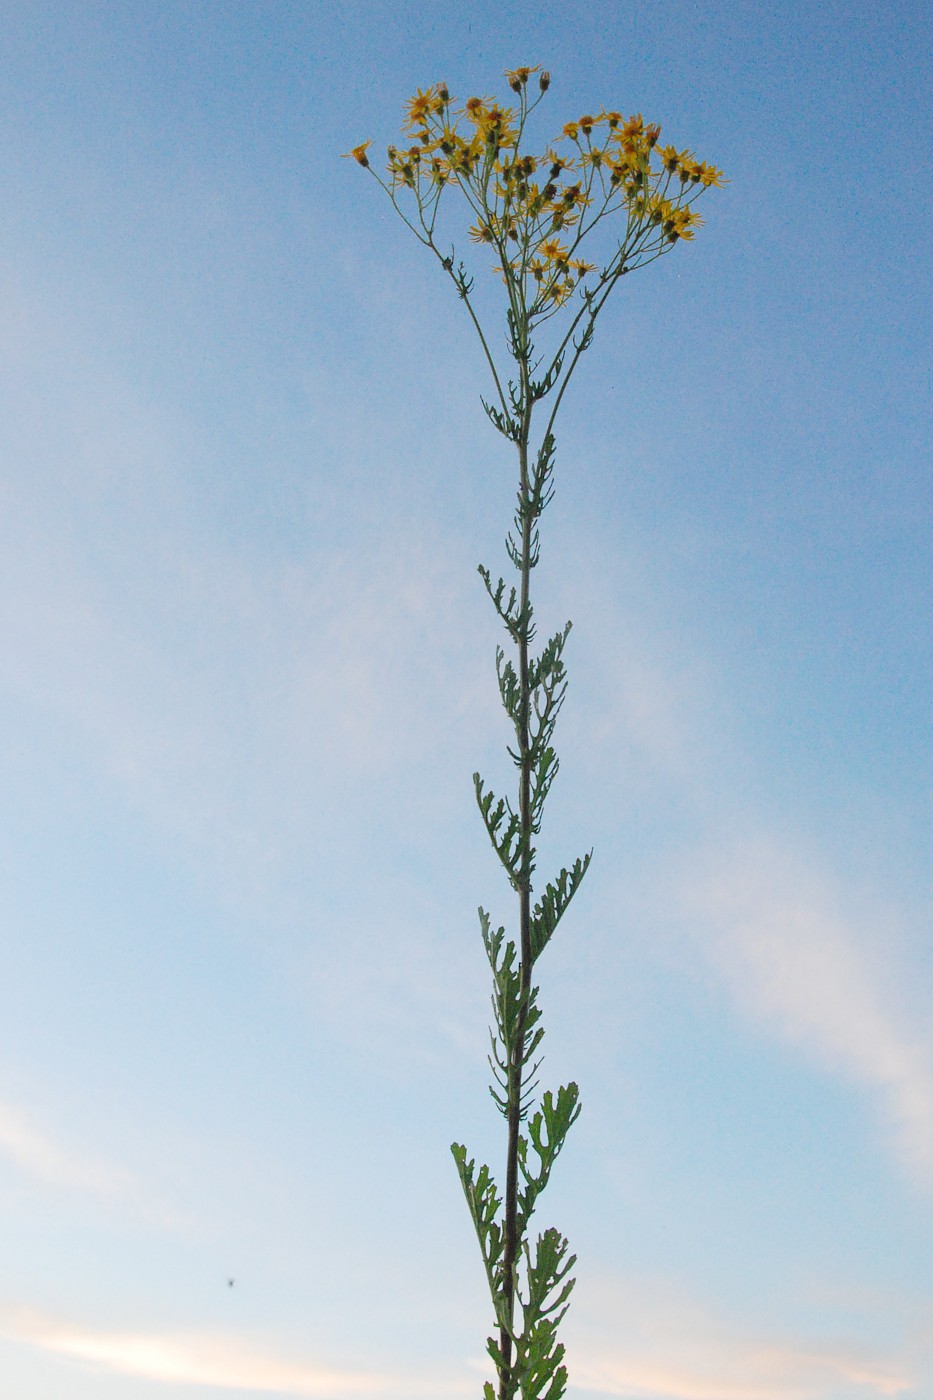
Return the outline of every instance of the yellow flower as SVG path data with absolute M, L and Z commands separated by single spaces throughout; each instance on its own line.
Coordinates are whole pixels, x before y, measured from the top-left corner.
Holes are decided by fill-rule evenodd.
M 371 139 L 351 149 L 351 151 L 345 154 L 342 158 L 353 158 L 363 167 L 369 167 L 369 160 L 366 154 L 368 146 L 372 144 Z
M 573 185 L 566 187 L 563 193 L 563 201 L 565 209 L 569 211 L 576 205 L 582 208 L 590 204 L 592 199 L 583 194 L 580 182 Z
M 575 269 L 577 273 L 578 279 L 583 277 L 587 273 L 594 270 L 595 265 L 587 263 L 585 261 L 577 259 L 570 259 L 569 266 Z
M 552 150 L 548 148 L 545 155 L 545 159 L 550 162 L 550 169 L 549 173 L 552 180 L 556 178 L 563 170 L 573 168 L 574 162 L 572 159 L 558 155 Z
M 540 71 L 540 65 L 534 67 L 522 66 L 514 70 L 506 70 L 505 75 L 511 89 L 519 93 L 526 84 L 529 77 L 532 73 Z
M 418 89 L 415 96 L 406 103 L 408 116 L 406 125 L 410 128 L 423 124 L 434 109 L 434 99 L 431 88 L 424 91 Z
M 469 228 L 469 238 L 476 243 L 494 243 L 494 237 L 493 231 L 488 223 L 481 222 L 476 225 Z
M 665 222 L 670 220 L 674 211 L 674 207 L 670 201 L 664 198 L 654 197 L 649 204 L 649 214 L 651 222 L 654 224 Z
M 685 151 L 680 154 L 680 179 L 682 183 L 686 183 L 687 181 L 698 182 L 700 178 L 700 168 L 699 164 L 693 157 L 692 152 Z
M 548 261 L 552 262 L 565 261 L 567 258 L 567 250 L 553 237 L 542 242 L 539 247 L 538 252 L 542 256 Z
M 680 161 L 680 156 L 676 149 L 672 146 L 666 146 L 658 150 L 658 155 L 662 162 L 663 169 L 669 173 L 674 174 L 678 169 Z
M 574 141 L 577 141 L 579 132 L 578 124 L 575 122 L 570 122 L 565 124 L 562 130 L 562 135 Z
M 703 223 L 701 216 L 687 207 L 680 207 L 671 210 L 668 216 L 663 222 L 662 229 L 670 242 L 674 244 L 678 239 L 691 240 L 694 236 L 693 229 Z
M 545 295 L 556 305 L 560 305 L 572 295 L 574 288 L 574 284 L 568 279 L 557 281 L 549 288 L 545 291 Z
M 498 146 L 514 144 L 515 134 L 510 122 L 513 114 L 511 109 L 503 109 L 495 105 L 488 108 L 484 106 L 477 107 L 471 117 L 477 128 L 477 133 L 482 135 L 490 146 L 494 145 Z
M 487 111 L 486 103 L 484 99 L 477 97 L 472 97 L 466 100 L 464 109 L 470 120 L 477 124 L 481 118 Z
M 446 123 L 442 128 L 438 142 L 438 146 L 444 154 L 449 156 L 455 150 L 464 145 L 463 139 L 459 135 L 454 127 Z
M 499 273 L 503 281 L 508 285 L 509 277 L 505 267 L 501 265 L 497 265 L 492 268 L 493 272 Z M 513 277 L 518 270 L 519 265 L 517 260 L 510 260 L 507 266 Z
M 701 162 L 700 169 L 700 179 L 704 187 L 714 186 L 717 187 L 722 187 L 726 182 L 723 177 L 723 172 L 715 167 Z

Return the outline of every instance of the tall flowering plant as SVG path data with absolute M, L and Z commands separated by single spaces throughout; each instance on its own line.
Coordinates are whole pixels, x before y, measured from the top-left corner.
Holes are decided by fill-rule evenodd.
M 482 405 L 493 425 L 517 450 L 518 502 L 505 550 L 518 578 L 511 583 L 480 566 L 479 573 L 510 644 L 495 651 L 499 692 L 516 740 L 508 750 L 518 774 L 515 797 L 497 797 L 477 772 L 474 784 L 479 813 L 519 904 L 517 941 L 480 909 L 478 920 L 493 979 L 490 1092 L 507 1125 L 504 1197 L 488 1166 L 475 1164 L 461 1143 L 450 1146 L 481 1248 L 497 1328 L 486 1344 L 499 1384 L 484 1383 L 483 1400 L 561 1400 L 568 1377 L 557 1332 L 574 1285 L 568 1241 L 552 1226 L 529 1242 L 528 1223 L 581 1106 L 575 1082 L 535 1098 L 543 1032 L 533 970 L 588 869 L 592 851 L 562 869 L 543 889 L 533 879 L 544 805 L 559 766 L 552 738 L 567 686 L 564 658 L 569 622 L 535 654 L 531 577 L 540 553 L 539 521 L 553 495 L 556 414 L 577 363 L 592 341 L 597 317 L 620 278 L 692 239 L 702 221 L 694 205 L 706 189 L 723 184 L 720 170 L 671 145 L 660 145 L 660 126 L 607 110 L 570 121 L 542 155 L 525 150 L 526 124 L 550 85 L 549 73 L 521 66 L 505 75 L 514 98 L 509 105 L 474 96 L 458 107 L 443 82 L 418 92 L 407 104 L 404 143 L 389 146 L 384 177 L 372 169 L 368 140 L 347 154 L 375 177 L 410 230 L 434 255 L 468 310 L 491 373 L 495 393 Z M 505 291 L 510 377 L 499 372 L 473 296 L 474 278 L 435 230 L 447 188 L 454 186 L 470 210 L 469 240 L 493 252 Z M 581 244 L 599 228 L 603 250 L 599 263 L 584 261 Z M 537 354 L 534 339 L 546 322 L 562 316 L 544 335 L 548 349 Z M 538 433 L 531 431 L 539 404 Z

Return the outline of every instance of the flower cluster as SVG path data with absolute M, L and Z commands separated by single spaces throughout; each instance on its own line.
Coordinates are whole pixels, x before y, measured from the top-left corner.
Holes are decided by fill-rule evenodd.
M 419 91 L 406 103 L 405 145 L 387 147 L 387 181 L 377 177 L 405 218 L 398 196 L 411 192 L 419 226 L 406 219 L 423 241 L 434 247 L 434 226 L 441 194 L 448 185 L 459 185 L 475 217 L 468 234 L 475 243 L 488 245 L 500 256 L 497 270 L 532 320 L 548 314 L 568 299 L 596 266 L 577 255 L 580 242 L 598 222 L 616 214 L 620 223 L 615 250 L 593 286 L 602 286 L 670 249 L 677 242 L 691 240 L 702 220 L 692 205 L 705 188 L 722 186 L 722 172 L 685 150 L 659 145 L 660 127 L 611 110 L 565 123 L 559 138 L 539 156 L 522 151 L 525 120 L 550 85 L 550 75 L 536 67 L 520 67 L 504 74 L 518 102 L 510 106 L 485 97 L 471 97 L 457 108 L 444 82 Z M 347 154 L 370 170 L 369 140 Z M 529 79 L 538 73 L 537 95 L 529 97 Z

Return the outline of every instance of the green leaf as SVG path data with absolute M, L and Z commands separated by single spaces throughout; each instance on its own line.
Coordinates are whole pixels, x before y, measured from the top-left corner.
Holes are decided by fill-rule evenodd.
M 480 564 L 478 570 L 488 593 L 499 616 L 517 643 L 521 634 L 523 622 L 530 620 L 531 614 L 530 605 L 524 614 L 519 606 L 519 592 L 514 586 L 510 588 L 508 601 L 503 603 L 507 586 L 501 576 L 493 589 L 490 571 Z
M 512 809 L 507 799 L 496 800 L 492 791 L 484 791 L 484 785 L 479 773 L 474 773 L 474 785 L 477 803 L 492 844 L 514 888 L 520 891 L 523 883 L 529 881 L 534 867 L 534 849 L 527 845 L 522 836 L 520 818 Z
M 540 833 L 544 803 L 559 769 L 559 761 L 553 748 L 547 747 L 537 751 L 536 763 L 531 775 L 530 825 L 534 833 Z M 532 755 L 536 752 L 537 744 L 532 744 Z
M 552 433 L 548 432 L 543 440 L 534 464 L 532 476 L 532 488 L 530 494 L 530 504 L 535 517 L 540 515 L 553 498 L 553 488 L 550 483 L 554 467 L 555 439 Z
M 569 1242 L 555 1229 L 549 1229 L 539 1236 L 533 1262 L 527 1242 L 523 1244 L 528 1284 L 528 1299 L 519 1298 L 523 1316 L 522 1332 L 516 1339 L 516 1351 L 510 1379 L 516 1384 L 523 1400 L 561 1400 L 567 1386 L 567 1370 L 563 1363 L 565 1348 L 557 1339 L 557 1328 L 566 1311 L 567 1300 L 575 1282 L 566 1276 L 576 1261 L 575 1256 L 565 1259 Z
M 564 1280 L 576 1262 L 576 1256 L 572 1255 L 564 1262 L 569 1244 L 556 1228 L 551 1227 L 538 1237 L 534 1262 L 532 1263 L 528 1243 L 524 1244 L 528 1278 L 528 1301 L 522 1303 L 525 1322 L 524 1332 L 528 1336 L 541 1319 L 548 1318 L 559 1309 L 558 1315 L 550 1320 L 550 1326 L 555 1329 L 566 1313 L 568 1298 L 576 1282 L 572 1279 Z
M 538 658 L 531 661 L 529 667 L 529 684 L 531 689 L 535 689 L 551 681 L 562 682 L 564 678 L 564 670 L 562 655 L 567 639 L 572 628 L 572 622 L 568 621 L 564 628 L 550 639 Z
M 475 1159 L 467 1161 L 466 1146 L 452 1142 L 451 1149 L 480 1245 L 491 1295 L 498 1318 L 502 1312 L 503 1298 L 503 1286 L 501 1276 L 501 1262 L 503 1246 L 503 1233 L 497 1218 L 502 1202 L 488 1167 L 482 1164 L 474 1181 Z
M 539 1161 L 537 1170 L 532 1170 L 528 1165 L 527 1143 L 523 1137 L 519 1142 L 519 1169 L 526 1186 L 519 1193 L 523 1229 L 533 1212 L 537 1198 L 545 1188 L 555 1161 L 563 1146 L 570 1128 L 581 1112 L 578 1086 L 572 1082 L 568 1085 L 559 1088 L 556 1103 L 550 1091 L 544 1094 L 540 1108 L 528 1121 L 528 1135 Z
M 490 420 L 500 433 L 511 441 L 518 442 L 521 436 L 521 424 L 515 419 L 487 402 L 484 398 L 480 396 L 483 408 Z
M 538 1025 L 541 1015 L 537 1002 L 538 987 L 531 987 L 529 991 L 521 1046 L 519 1046 L 518 1029 L 523 1000 L 517 947 L 511 939 L 503 946 L 505 931 L 501 926 L 495 933 L 491 932 L 489 915 L 480 907 L 479 914 L 484 944 L 493 975 L 494 988 L 492 1000 L 496 1031 L 489 1030 L 493 1055 L 487 1058 L 496 1084 L 490 1086 L 490 1092 L 500 1111 L 507 1118 L 510 1097 L 515 1091 L 516 1069 L 520 1063 L 524 1073 L 545 1032 Z M 521 1119 L 527 1115 L 526 1098 L 535 1088 L 532 1078 L 541 1064 L 540 1060 L 528 1069 L 522 1092 Z
M 496 670 L 503 707 L 515 726 L 521 743 L 520 710 L 521 688 L 519 678 L 511 661 L 506 659 L 505 652 L 500 646 L 496 648 Z
M 548 942 L 581 882 L 589 866 L 592 856 L 592 850 L 582 858 L 578 858 L 570 870 L 563 868 L 553 884 L 549 882 L 531 914 L 531 933 L 532 959 L 536 960 Z
M 563 365 L 563 354 L 559 354 L 552 363 L 541 380 L 537 381 L 532 380 L 529 385 L 529 390 L 532 403 L 541 400 L 551 391 L 559 376 Z

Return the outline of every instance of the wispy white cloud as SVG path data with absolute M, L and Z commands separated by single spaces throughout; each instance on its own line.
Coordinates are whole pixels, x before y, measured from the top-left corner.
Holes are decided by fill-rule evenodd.
M 703 921 L 705 945 L 742 1009 L 827 1066 L 880 1096 L 903 1162 L 920 1179 L 933 1186 L 933 1055 L 929 1041 L 896 1003 L 896 994 L 880 975 L 880 928 L 870 915 L 852 916 L 834 887 L 773 842 L 760 841 L 717 853 L 710 860 L 705 874 L 691 881 L 684 901 L 692 919 Z
M 0 1308 L 0 1330 L 6 1336 L 78 1364 L 169 1385 L 197 1385 L 232 1391 L 255 1391 L 310 1400 L 331 1400 L 335 1397 L 355 1397 L 359 1400 L 400 1400 L 407 1396 L 453 1396 L 469 1394 L 472 1388 L 465 1382 L 457 1384 L 437 1378 L 409 1377 L 290 1359 L 271 1346 L 223 1333 L 175 1333 L 99 1331 L 22 1307 Z
M 41 520 L 38 507 L 17 502 L 0 523 L 0 643 L 3 653 L 3 690 L 30 714 L 46 721 L 50 743 L 82 759 L 167 840 L 192 854 L 219 881 L 261 879 L 268 900 L 268 873 L 306 849 L 316 829 L 331 829 L 349 818 L 348 802 L 357 784 L 376 792 L 433 745 L 438 751 L 456 715 L 468 718 L 474 700 L 461 655 L 467 644 L 452 622 L 456 610 L 445 568 L 443 540 L 422 540 L 401 555 L 392 540 L 361 569 L 340 553 L 326 551 L 307 569 L 276 561 L 251 565 L 219 547 L 208 548 L 169 528 L 167 538 L 138 537 L 145 587 L 159 595 L 158 609 L 128 595 L 141 581 L 101 583 L 59 523 Z
M 204 450 L 191 425 L 139 383 L 39 286 L 0 277 L 0 353 L 16 383 L 0 437 L 10 468 L 0 489 L 0 687 L 18 705 L 46 722 L 50 743 L 79 757 L 205 868 L 221 863 L 220 882 L 235 873 L 243 880 L 305 850 L 324 809 L 340 818 L 335 793 L 396 779 L 401 768 L 442 739 L 473 702 L 460 593 L 479 596 L 469 568 L 453 577 L 449 559 L 455 544 L 427 522 L 382 518 L 382 534 L 362 545 L 350 529 L 335 536 L 311 514 L 306 562 L 298 565 L 272 543 L 266 556 L 250 555 L 223 538 L 217 522 L 201 520 L 188 464 Z M 316 469 L 330 482 L 334 463 L 324 459 Z M 495 695 L 484 672 L 482 694 Z
M 754 1333 L 716 1315 L 715 1311 L 660 1280 L 590 1280 L 577 1303 L 586 1320 L 571 1329 L 578 1338 L 572 1345 L 572 1384 L 588 1392 L 637 1400 L 866 1400 L 870 1397 L 895 1397 L 912 1391 L 915 1383 L 907 1365 L 850 1340 L 815 1344 L 800 1338 Z
M 633 790 L 632 774 L 646 764 L 652 792 L 662 785 L 665 805 L 680 818 L 676 850 L 667 849 L 650 868 L 655 882 L 648 897 L 652 912 L 671 893 L 669 916 L 674 924 L 703 930 L 698 942 L 744 1012 L 763 1029 L 804 1050 L 819 1066 L 875 1096 L 901 1162 L 915 1178 L 933 1187 L 933 1037 L 910 1008 L 911 950 L 897 923 L 909 916 L 909 906 L 863 889 L 858 906 L 844 895 L 844 876 L 813 840 L 793 830 L 793 812 L 785 816 L 784 833 L 772 836 L 774 813 L 763 814 L 747 784 L 756 764 L 732 701 L 689 638 L 671 650 L 672 620 L 661 617 L 655 629 L 615 605 L 586 561 L 573 587 L 585 594 L 585 616 L 601 619 L 595 635 L 612 636 L 616 644 L 598 659 L 598 683 L 591 688 L 605 697 L 601 714 L 595 706 L 584 737 L 606 755 L 603 780 L 613 764 L 623 792 Z M 687 874 L 671 877 L 678 864 Z
M 65 1145 L 35 1125 L 21 1108 L 8 1102 L 0 1102 L 0 1157 L 5 1157 L 28 1177 L 52 1188 L 79 1193 L 165 1223 L 178 1223 L 179 1217 L 138 1179 L 122 1168 L 99 1157 Z
M 0 1103 L 0 1151 L 26 1173 L 46 1183 L 106 1197 L 123 1194 L 133 1186 L 132 1179 L 117 1169 L 102 1162 L 67 1151 L 29 1123 L 21 1109 L 7 1103 Z

